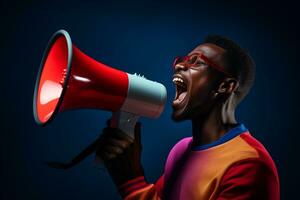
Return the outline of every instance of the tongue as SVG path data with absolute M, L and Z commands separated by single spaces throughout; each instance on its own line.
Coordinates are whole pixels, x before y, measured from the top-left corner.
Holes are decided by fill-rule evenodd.
M 188 92 L 183 92 L 179 95 L 178 100 L 181 101 L 182 101 L 186 95 L 187 93 Z

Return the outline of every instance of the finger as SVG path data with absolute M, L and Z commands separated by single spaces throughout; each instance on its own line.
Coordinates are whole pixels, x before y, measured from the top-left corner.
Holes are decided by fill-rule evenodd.
M 135 140 L 129 136 L 121 130 L 117 128 L 114 128 L 108 127 L 103 129 L 103 134 L 107 135 L 107 137 L 113 138 L 121 140 L 125 140 L 131 142 L 132 142 Z
M 127 143 L 130 144 L 134 142 L 134 139 L 122 132 L 114 131 L 106 131 L 100 136 L 100 140 L 101 142 L 99 143 L 107 143 L 107 141 L 113 140 L 117 140 L 123 143 Z
M 106 152 L 100 152 L 102 153 L 98 156 L 101 158 L 105 161 L 110 160 L 115 158 L 116 156 L 117 155 Z
M 107 146 L 112 145 L 110 146 L 115 146 L 119 147 L 123 149 L 127 148 L 129 145 L 133 143 L 133 141 L 132 139 L 128 139 L 125 135 L 125 137 L 121 136 L 121 138 L 119 135 L 115 134 L 108 134 L 104 135 L 104 134 L 99 137 L 97 145 L 99 149 L 100 146 Z
M 117 154 L 106 151 L 102 149 L 103 150 L 97 151 L 97 154 L 96 155 L 102 159 L 104 161 L 106 161 L 114 158 L 118 155 Z
M 110 145 L 118 147 L 122 149 L 126 149 L 131 143 L 132 145 L 132 142 L 125 140 L 120 140 L 112 138 L 108 140 L 108 142 Z
M 98 154 L 101 154 L 105 152 L 105 153 L 113 155 L 117 155 L 116 156 L 123 153 L 124 151 L 125 150 L 121 148 L 116 146 L 106 145 L 108 146 L 103 146 L 103 147 L 98 149 Z
M 118 155 L 123 153 L 124 151 L 125 150 L 121 148 L 116 146 L 107 146 L 104 150 L 107 152 L 112 153 L 110 154 Z
M 134 138 L 133 138 L 127 134 L 122 131 L 118 131 L 117 133 L 116 131 L 116 137 L 121 140 L 126 140 L 128 142 L 133 143 L 134 142 Z

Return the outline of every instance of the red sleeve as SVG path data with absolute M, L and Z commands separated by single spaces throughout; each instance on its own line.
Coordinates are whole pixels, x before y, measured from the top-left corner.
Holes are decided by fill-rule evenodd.
M 158 181 L 154 184 L 150 184 L 146 182 L 144 177 L 140 176 L 125 183 L 118 187 L 120 193 L 123 199 L 128 200 L 161 200 L 162 198 L 162 193 L 164 182 L 164 176 L 161 176 Z
M 219 194 L 216 200 L 227 200 L 231 199 L 240 200 L 280 200 L 279 187 L 279 183 L 278 179 L 277 172 L 265 163 L 257 159 L 248 159 L 239 162 L 230 167 L 223 177 L 220 184 L 219 190 Z

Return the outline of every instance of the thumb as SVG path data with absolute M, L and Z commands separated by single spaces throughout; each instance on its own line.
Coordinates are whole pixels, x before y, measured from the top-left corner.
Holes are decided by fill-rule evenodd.
M 134 134 L 135 142 L 133 143 L 140 144 L 141 144 L 141 123 L 139 122 L 137 122 L 135 126 Z

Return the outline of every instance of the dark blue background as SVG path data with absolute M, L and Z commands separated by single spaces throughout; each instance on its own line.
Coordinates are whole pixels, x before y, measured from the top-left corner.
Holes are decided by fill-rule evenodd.
M 246 125 L 254 135 L 262 141 L 270 152 L 278 168 L 281 182 L 282 199 L 292 199 L 296 196 L 299 172 L 297 165 L 298 125 L 299 114 L 298 81 L 299 73 L 298 56 L 299 33 L 297 29 L 299 16 L 297 6 L 285 0 L 285 4 L 249 2 L 244 1 L 225 3 L 214 1 L 204 1 L 176 3 L 172 2 L 166 3 L 147 1 L 133 3 L 115 2 L 69 1 L 53 1 L 46 3 L 35 1 L 15 1 L 1 0 L 1 38 L 1 80 L 1 159 L 0 196 L 2 200 L 13 199 L 120 199 L 115 188 L 106 171 L 94 165 L 94 155 L 79 165 L 67 171 L 54 170 L 46 166 L 41 162 L 49 160 L 65 161 L 78 153 L 99 135 L 110 113 L 105 111 L 85 110 L 66 112 L 58 116 L 49 126 L 42 128 L 35 124 L 32 113 L 32 99 L 35 80 L 42 54 L 51 35 L 58 29 L 66 29 L 70 34 L 73 42 L 86 53 L 96 59 L 127 72 L 144 74 L 147 78 L 161 82 L 168 88 L 168 100 L 165 110 L 158 120 L 142 118 L 143 163 L 148 181 L 155 181 L 161 174 L 167 154 L 173 144 L 181 138 L 191 134 L 190 122 L 174 123 L 170 118 L 174 89 L 171 79 L 172 72 L 171 65 L 173 57 L 187 53 L 203 40 L 207 34 L 214 33 L 228 36 L 250 51 L 257 65 L 257 74 L 254 88 L 238 110 L 238 119 Z

